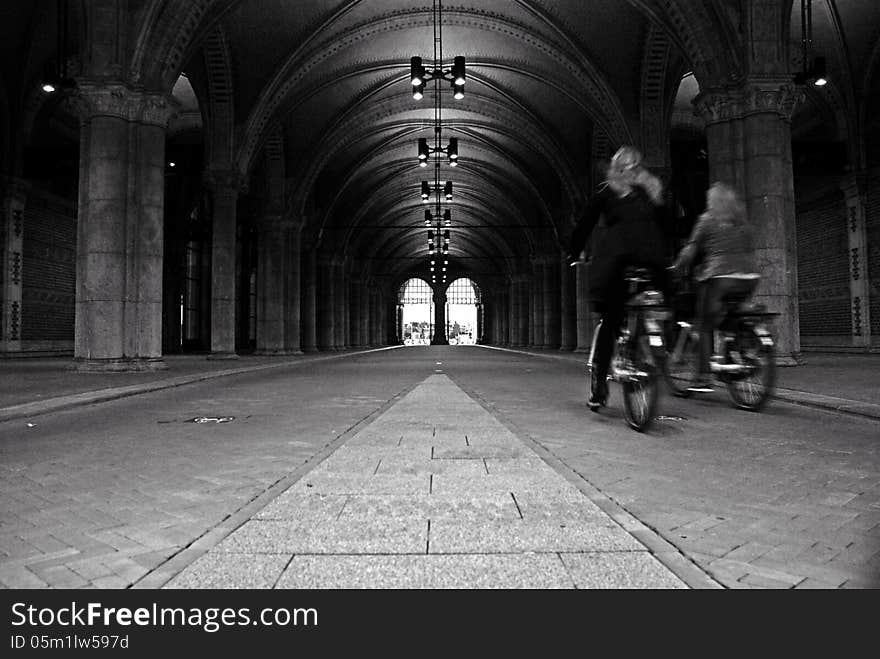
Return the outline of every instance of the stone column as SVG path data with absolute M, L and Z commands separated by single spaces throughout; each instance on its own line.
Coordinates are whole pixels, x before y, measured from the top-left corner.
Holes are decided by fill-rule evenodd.
M 257 222 L 257 255 L 256 346 L 255 355 L 286 355 L 286 334 L 285 329 L 287 296 L 285 290 L 286 268 L 286 253 L 285 229 L 280 214 L 260 217 Z
M 360 312 L 361 300 L 359 284 L 356 277 L 352 277 L 349 283 L 349 337 L 349 341 L 352 347 L 357 348 L 362 348 L 360 337 Z
M 589 297 L 587 264 L 579 262 L 575 265 L 576 317 L 576 324 L 577 344 L 574 352 L 585 353 L 590 353 L 594 326 Z
M 542 261 L 543 279 L 544 324 L 544 334 L 543 347 L 549 349 L 558 349 L 561 343 L 560 294 L 560 267 L 558 259 L 551 257 L 547 257 Z
M 435 345 L 448 345 L 448 339 L 446 333 L 446 311 L 445 309 L 447 298 L 445 289 L 439 288 L 443 285 L 438 284 L 434 292 L 433 300 L 434 304 L 434 334 L 430 344 Z
M 790 120 L 796 105 L 804 93 L 787 79 L 750 79 L 737 90 L 702 94 L 694 102 L 706 121 L 710 181 L 720 180 L 733 185 L 741 192 L 746 203 L 749 220 L 754 227 L 756 259 L 762 277 L 754 300 L 780 314 L 774 324 L 777 346 L 777 364 L 796 365 L 800 357 L 794 193 L 792 168 Z
M 370 346 L 370 306 L 371 302 L 369 289 L 365 283 L 361 282 L 360 287 L 361 308 L 360 309 L 360 321 L 359 328 L 361 345 L 366 348 Z
M 302 351 L 306 353 L 317 352 L 317 344 L 316 326 L 317 318 L 316 295 L 317 262 L 315 248 L 309 248 L 301 252 L 301 257 L 303 265 L 303 270 L 301 282 L 301 317 Z
M 561 322 L 560 351 L 573 351 L 577 346 L 577 312 L 576 289 L 576 274 L 575 267 L 569 265 L 564 254 L 560 260 L 560 310 Z
M 333 262 L 331 256 L 327 254 L 321 254 L 318 258 L 316 302 L 317 312 L 317 325 L 318 349 L 322 351 L 332 351 L 335 346 L 335 302 L 334 287 L 335 279 L 333 269 Z
M 536 348 L 542 348 L 544 345 L 545 324 L 544 307 L 545 307 L 544 298 L 545 288 L 544 263 L 542 258 L 538 257 L 532 260 L 531 293 L 531 338 L 529 345 Z
M 510 347 L 515 347 L 519 345 L 519 324 L 518 317 L 519 307 L 518 284 L 515 278 L 511 277 L 508 286 L 509 295 L 508 312 L 508 319 Z
M 256 354 L 269 355 L 300 354 L 300 274 L 299 235 L 302 226 L 280 215 L 268 215 L 258 220 L 257 299 L 257 319 Z
M 204 179 L 211 191 L 213 212 L 212 232 L 211 323 L 211 353 L 207 359 L 236 359 L 236 314 L 237 260 L 236 256 L 237 240 L 237 199 L 243 188 L 243 178 L 233 170 L 225 169 L 209 169 Z
M 174 111 L 173 102 L 161 94 L 134 90 L 122 84 L 99 84 L 86 80 L 79 84 L 74 101 L 81 112 L 80 177 L 77 242 L 76 310 L 73 369 L 86 371 L 155 370 L 167 368 L 162 358 L 162 297 L 165 147 L 166 126 Z
M 285 339 L 284 346 L 287 354 L 302 354 L 301 316 L 302 312 L 301 286 L 301 235 L 303 227 L 303 222 L 287 218 L 284 225 L 285 261 L 286 266 L 285 305 Z
M 530 327 L 531 303 L 532 297 L 530 287 L 530 277 L 522 274 L 519 283 L 520 311 L 518 319 L 520 338 L 520 345 L 523 347 L 529 347 L 531 338 Z
M 22 294 L 22 273 L 24 214 L 27 195 L 27 184 L 22 181 L 8 181 L 3 191 L 2 215 L 0 222 L 0 298 L 0 353 L 13 353 L 21 351 Z
M 841 187 L 844 194 L 847 213 L 846 218 L 848 242 L 848 250 L 850 257 L 850 283 L 852 326 L 852 346 L 870 348 L 872 339 L 870 309 L 871 284 L 868 267 L 868 242 L 866 226 L 866 183 L 864 175 L 854 175 L 850 174 L 843 179 Z
M 333 344 L 335 350 L 344 350 L 347 346 L 347 294 L 348 288 L 345 275 L 345 261 L 344 257 L 338 257 L 333 259 L 333 273 L 334 281 L 333 285 L 334 293 L 334 339 Z
M 511 342 L 510 329 L 510 316 L 509 312 L 510 304 L 510 291 L 509 286 L 505 286 L 500 292 L 499 299 L 498 327 L 499 331 L 496 345 L 509 347 Z

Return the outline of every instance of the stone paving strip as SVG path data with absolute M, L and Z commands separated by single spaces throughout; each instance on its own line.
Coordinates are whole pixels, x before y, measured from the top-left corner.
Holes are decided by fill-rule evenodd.
M 439 588 L 688 588 L 687 584 L 652 554 L 649 548 L 540 457 L 535 452 L 443 374 L 433 374 L 263 508 L 165 584 L 164 588 Z

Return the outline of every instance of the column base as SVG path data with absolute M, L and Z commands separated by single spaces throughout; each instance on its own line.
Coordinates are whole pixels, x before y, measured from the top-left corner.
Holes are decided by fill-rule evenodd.
M 205 358 L 208 360 L 235 360 L 239 359 L 239 355 L 235 352 L 221 351 L 212 352 Z
M 161 357 L 157 358 L 118 358 L 110 359 L 76 358 L 72 364 L 68 366 L 68 370 L 82 372 L 150 372 L 168 370 L 168 366 Z

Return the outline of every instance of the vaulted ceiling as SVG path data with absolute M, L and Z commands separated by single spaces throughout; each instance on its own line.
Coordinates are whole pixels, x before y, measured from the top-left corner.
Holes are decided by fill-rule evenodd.
M 417 167 L 417 140 L 424 137 L 432 147 L 439 114 L 442 146 L 457 137 L 460 167 L 452 168 L 440 159 L 439 182 L 453 181 L 454 200 L 441 206 L 451 210 L 450 260 L 454 270 L 481 276 L 508 276 L 534 255 L 556 255 L 593 179 L 595 163 L 625 141 L 641 145 L 654 167 L 668 166 L 668 127 L 697 90 L 693 83 L 682 89 L 690 97 L 677 99 L 683 73 L 692 71 L 700 88 L 724 85 L 744 75 L 741 2 L 733 0 L 371 0 L 129 0 L 129 67 L 140 84 L 174 89 L 184 111 L 169 130 L 172 140 L 195 128 L 201 131 L 208 166 L 231 166 L 252 178 L 271 181 L 262 193 L 281 197 L 286 211 L 307 221 L 310 238 L 361 263 L 369 272 L 398 278 L 424 273 L 428 250 L 420 181 L 434 185 L 434 169 Z M 832 73 L 847 82 L 837 92 L 837 106 L 856 103 L 877 69 L 880 4 L 874 0 L 814 0 L 814 49 L 826 53 Z M 0 31 L 6 53 L 27 51 L 34 64 L 51 53 L 51 27 L 55 0 L 17 1 L 0 6 Z M 423 100 L 413 100 L 409 58 L 419 55 L 431 70 L 438 32 L 442 39 L 442 69 L 450 68 L 454 56 L 465 56 L 468 71 L 464 99 L 455 100 L 448 82 L 428 83 Z M 74 4 L 73 48 L 87 59 L 82 45 L 98 28 L 100 2 Z M 782 11 L 790 30 L 790 60 L 796 68 L 800 44 L 800 2 L 755 2 L 756 10 Z M 812 117 L 834 115 L 835 105 L 814 97 L 799 123 L 808 127 L 821 124 Z M 7 89 L 14 89 L 12 65 L 3 64 Z

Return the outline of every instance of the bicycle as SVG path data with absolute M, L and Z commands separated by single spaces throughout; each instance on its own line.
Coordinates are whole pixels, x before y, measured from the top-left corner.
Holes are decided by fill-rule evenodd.
M 649 428 L 655 417 L 659 393 L 659 385 L 665 354 L 663 335 L 663 324 L 668 315 L 663 294 L 655 285 L 648 269 L 631 267 L 626 269 L 624 277 L 628 284 L 628 297 L 625 307 L 624 322 L 619 331 L 607 379 L 620 383 L 623 393 L 625 421 L 635 430 L 643 432 Z M 589 376 L 588 398 L 597 377 L 593 364 L 598 336 L 602 321 L 600 321 L 594 330 L 588 364 Z
M 714 342 L 720 349 L 710 362 L 710 368 L 713 375 L 726 386 L 730 399 L 737 408 L 756 412 L 762 410 L 773 393 L 776 377 L 775 343 L 771 331 L 771 320 L 777 313 L 767 311 L 764 305 L 752 303 L 743 294 L 724 298 L 724 319 L 713 335 Z M 697 372 L 699 356 L 699 333 L 691 322 L 679 320 L 675 324 L 664 364 L 666 380 L 673 394 L 679 397 L 688 397 L 695 392 L 689 389 Z

